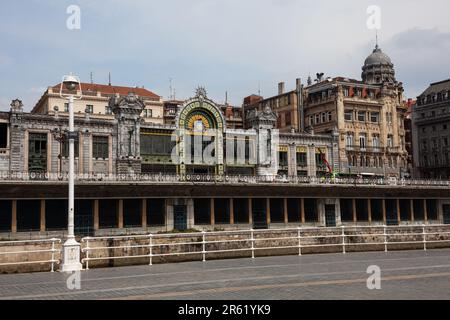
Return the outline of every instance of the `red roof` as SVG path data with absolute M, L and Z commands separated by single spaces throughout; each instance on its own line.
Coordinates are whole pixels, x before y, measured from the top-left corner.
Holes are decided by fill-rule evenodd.
M 83 92 L 100 92 L 107 95 L 113 95 L 117 93 L 121 95 L 128 95 L 131 91 L 140 97 L 155 98 L 159 99 L 161 97 L 156 94 L 144 88 L 134 87 L 117 86 L 109 85 L 98 84 L 86 83 L 81 83 L 81 88 Z M 60 87 L 60 83 L 54 86 L 53 85 L 53 90 L 57 90 L 59 93 Z

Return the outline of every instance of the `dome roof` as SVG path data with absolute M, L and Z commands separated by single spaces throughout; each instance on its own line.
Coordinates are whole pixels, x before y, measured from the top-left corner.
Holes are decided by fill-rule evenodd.
M 378 65 L 382 64 L 383 65 L 392 65 L 392 62 L 389 56 L 382 52 L 382 51 L 377 45 L 373 51 L 373 53 L 367 57 L 364 64 L 365 66 Z

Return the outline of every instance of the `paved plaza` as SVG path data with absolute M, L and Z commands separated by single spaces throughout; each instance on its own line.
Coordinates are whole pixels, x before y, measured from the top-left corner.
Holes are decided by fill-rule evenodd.
M 68 275 L 57 272 L 45 273 L 0 275 L 0 299 L 195 299 L 218 299 L 222 300 L 243 299 L 370 299 L 450 299 L 450 248 L 441 250 L 356 253 L 271 257 L 264 257 L 252 259 L 240 259 L 124 267 L 97 269 L 82 271 L 79 283 L 74 275 L 68 282 Z M 367 285 L 367 268 L 373 265 L 379 266 L 381 270 L 381 290 L 368 290 Z

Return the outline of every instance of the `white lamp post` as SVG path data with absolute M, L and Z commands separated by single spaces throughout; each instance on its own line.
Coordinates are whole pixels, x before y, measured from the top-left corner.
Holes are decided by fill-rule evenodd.
M 68 234 L 66 242 L 63 244 L 62 253 L 62 262 L 60 266 L 60 271 L 67 272 L 78 271 L 82 269 L 82 265 L 80 262 L 80 244 L 76 241 L 74 233 L 74 139 L 76 138 L 76 134 L 74 131 L 74 100 L 82 98 L 81 84 L 79 78 L 71 74 L 72 75 L 64 76 L 60 88 L 60 96 L 68 100 L 69 102 L 69 130 L 68 134 L 69 144 L 69 189 L 68 212 Z M 77 89 L 79 89 L 79 93 L 78 95 Z

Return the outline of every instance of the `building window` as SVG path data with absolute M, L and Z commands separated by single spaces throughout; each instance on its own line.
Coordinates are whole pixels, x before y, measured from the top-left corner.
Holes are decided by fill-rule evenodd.
M 105 114 L 107 115 L 111 115 L 112 113 L 112 108 L 108 106 L 105 106 Z
M 62 146 L 62 157 L 67 158 L 69 157 L 69 140 L 64 140 Z M 76 139 L 74 142 L 74 153 L 75 157 L 79 157 L 79 141 Z
M 346 139 L 346 143 L 347 147 L 352 147 L 354 144 L 353 138 L 353 134 L 351 133 L 347 133 Z
M 320 169 L 326 168 L 325 167 L 324 157 L 323 154 L 319 153 L 316 153 L 315 157 L 316 163 L 316 167 Z
M 423 166 L 428 166 L 428 160 L 427 155 L 424 155 L 423 160 Z
M 443 126 L 443 130 L 447 130 L 447 124 L 444 124 Z
M 349 90 L 348 89 L 344 89 L 343 92 L 345 97 L 349 97 Z
M 346 121 L 352 121 L 353 119 L 353 111 L 351 110 L 345 110 L 344 117 Z
M 301 166 L 303 167 L 307 166 L 307 154 L 304 152 L 297 152 L 296 154 L 297 166 Z
M 422 133 L 426 133 L 426 127 L 422 127 Z
M 5 123 L 0 123 L 0 148 L 7 148 L 8 144 L 8 138 L 7 140 L 8 134 L 8 125 Z
M 449 138 L 445 137 L 443 139 L 443 144 L 446 148 L 448 145 L 448 139 Z
M 393 146 L 393 137 L 392 135 L 388 135 L 387 140 L 387 146 L 390 148 L 394 147 Z
M 309 125 L 312 126 L 314 125 L 314 116 L 310 115 L 312 116 L 309 116 Z
M 279 165 L 283 167 L 286 166 L 288 166 L 288 153 L 283 151 L 284 152 L 279 152 Z
M 427 140 L 422 140 L 422 150 L 425 151 L 427 150 Z
M 290 112 L 286 112 L 285 115 L 285 122 L 286 126 L 292 125 L 291 124 L 291 114 Z
M 151 118 L 152 116 L 152 110 L 150 109 L 144 109 L 143 111 L 145 119 L 146 118 Z
M 392 113 L 387 112 L 386 115 L 386 120 L 388 123 L 392 123 Z
M 100 159 L 105 159 L 109 158 L 109 138 L 104 136 L 93 136 L 93 158 Z
M 366 112 L 364 111 L 359 111 L 358 114 L 358 121 L 364 122 L 365 120 L 366 122 Z
M 328 120 L 330 123 L 332 120 L 332 113 L 330 110 L 327 114 Z
M 375 134 L 372 137 L 372 144 L 375 149 L 379 148 L 380 146 L 380 140 L 379 135 Z
M 365 149 L 366 147 L 366 135 L 365 133 L 361 133 L 359 136 L 360 148 Z
M 69 103 L 64 103 L 64 112 L 69 112 Z
M 315 124 L 319 124 L 320 122 L 320 114 L 316 114 L 315 117 Z
M 86 107 L 85 112 L 88 113 L 92 114 L 93 112 L 93 105 L 86 105 Z
M 371 112 L 370 117 L 371 115 L 371 122 L 376 123 L 380 122 L 379 121 L 379 112 Z
M 322 122 L 323 123 L 327 122 L 326 117 L 326 113 L 322 113 L 322 120 L 321 118 Z

